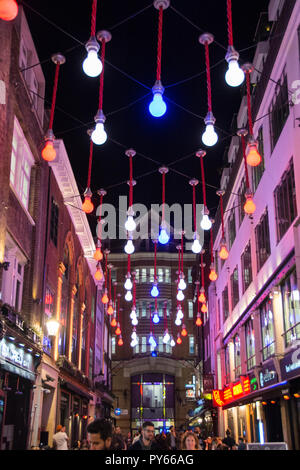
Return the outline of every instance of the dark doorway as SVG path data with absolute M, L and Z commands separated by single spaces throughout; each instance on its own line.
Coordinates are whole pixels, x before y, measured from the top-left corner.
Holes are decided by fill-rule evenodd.
M 282 422 L 281 417 L 280 402 L 275 401 L 277 402 L 273 404 L 269 403 L 264 406 L 267 428 L 267 432 L 268 442 L 283 442 Z

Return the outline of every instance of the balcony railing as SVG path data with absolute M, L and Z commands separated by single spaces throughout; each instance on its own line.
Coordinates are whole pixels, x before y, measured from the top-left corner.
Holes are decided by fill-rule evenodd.
M 275 354 L 275 341 L 273 341 L 273 342 L 266 346 L 261 350 L 263 359 L 263 361 L 267 360 L 270 357 Z
M 248 358 L 247 361 L 247 369 L 248 371 L 252 369 L 253 369 L 253 368 L 256 364 L 256 358 L 255 353 L 254 355 Z
M 300 339 L 300 322 L 298 322 L 292 327 L 284 332 L 282 335 L 285 339 L 285 343 L 286 347 L 290 346 L 291 344 Z

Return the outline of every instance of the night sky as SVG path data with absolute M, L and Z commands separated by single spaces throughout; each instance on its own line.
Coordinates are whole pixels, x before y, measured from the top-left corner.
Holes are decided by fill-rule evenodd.
M 187 177 L 182 176 L 172 171 L 167 175 L 166 202 L 170 204 L 175 202 L 192 203 L 192 190 L 188 183 L 190 178 L 195 177 L 201 180 L 199 160 L 194 155 L 199 148 L 205 148 L 200 140 L 205 125 L 200 116 L 205 117 L 207 110 L 206 75 L 205 71 L 204 48 L 198 41 L 199 34 L 207 31 L 213 33 L 216 41 L 210 47 L 210 65 L 222 62 L 212 69 L 212 89 L 213 111 L 218 129 L 219 143 L 209 151 L 205 160 L 206 182 L 218 188 L 222 169 L 225 164 L 224 153 L 230 142 L 231 126 L 234 115 L 239 109 L 242 93 L 242 88 L 230 88 L 225 82 L 224 76 L 227 68 L 224 58 L 227 47 L 227 29 L 226 0 L 171 0 L 171 5 L 175 10 L 189 19 L 191 24 L 171 8 L 164 10 L 162 72 L 162 77 L 168 109 L 166 114 L 160 119 L 153 118 L 148 111 L 148 105 L 151 100 L 151 89 L 156 79 L 156 61 L 158 12 L 149 0 L 98 0 L 97 30 L 106 29 L 112 32 L 112 40 L 106 45 L 106 55 L 103 110 L 107 118 L 105 125 L 109 138 L 103 146 L 94 146 L 94 155 L 91 186 L 93 192 L 102 187 L 109 191 L 104 201 L 117 204 L 119 194 L 128 196 L 128 186 L 122 183 L 129 178 L 129 162 L 123 151 L 130 147 L 149 158 L 167 165 L 185 156 L 191 155 L 172 167 Z M 67 62 L 61 69 L 54 126 L 55 137 L 64 139 L 81 195 L 85 191 L 87 177 L 89 148 L 89 138 L 86 131 L 93 125 L 93 120 L 98 108 L 99 77 L 89 78 L 82 71 L 82 62 L 86 55 L 85 47 L 47 23 L 46 18 L 84 43 L 90 38 L 91 0 L 74 1 L 69 0 L 51 1 L 29 0 L 23 5 L 46 79 L 46 99 L 51 101 L 54 72 L 54 64 L 48 60 L 53 52 L 60 52 L 66 55 Z M 233 0 L 234 46 L 241 52 L 240 63 L 252 61 L 255 50 L 254 36 L 261 11 L 267 11 L 268 0 L 253 0 L 249 3 Z M 137 155 L 134 159 L 134 176 L 137 180 L 137 185 L 134 189 L 134 201 L 146 204 L 161 203 L 161 176 L 157 171 L 160 165 Z M 208 206 L 213 216 L 218 204 L 218 198 L 215 193 L 216 188 L 207 187 Z M 147 94 L 150 94 L 126 110 L 114 112 Z M 202 187 L 198 185 L 197 202 L 202 204 Z M 122 24 L 117 24 L 144 8 L 143 12 Z M 176 86 L 171 86 L 200 73 L 201 75 Z M 134 77 L 140 84 L 127 77 L 116 68 Z M 152 175 L 139 179 L 139 175 L 153 171 Z M 93 226 L 96 216 L 88 216 Z M 181 109 L 168 99 L 188 110 Z

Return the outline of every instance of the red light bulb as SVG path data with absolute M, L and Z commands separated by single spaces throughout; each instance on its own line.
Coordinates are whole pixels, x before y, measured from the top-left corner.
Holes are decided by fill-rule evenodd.
M 42 154 L 42 158 L 46 161 L 50 162 L 54 160 L 56 157 L 56 152 L 53 145 L 53 141 L 49 140 L 47 140 L 41 154 Z
M 187 336 L 187 331 L 184 325 L 183 326 L 181 333 L 182 336 L 185 337 Z
M 118 326 L 115 331 L 116 336 L 117 335 L 121 335 L 121 330 L 119 326 Z
M 221 249 L 220 247 L 219 255 L 222 260 L 226 260 L 228 258 L 229 254 L 229 252 L 228 251 L 225 243 L 221 244 Z
M 89 196 L 85 196 L 85 199 L 83 204 L 82 205 L 82 209 L 85 213 L 89 214 L 89 213 L 93 212 L 94 208 L 94 206 L 92 202 L 91 203 L 91 198 Z
M 102 302 L 103 304 L 107 304 L 109 301 L 108 297 L 106 292 L 105 292 L 102 297 Z
M 254 167 L 259 165 L 260 164 L 262 160 L 261 156 L 258 151 L 257 146 L 257 142 L 255 141 L 250 143 L 249 143 L 247 148 L 246 155 L 247 164 L 250 166 Z
M 99 281 L 103 278 L 103 275 L 100 269 L 101 268 L 97 268 L 97 270 L 94 277 L 95 277 L 96 280 Z
M 113 307 L 111 303 L 111 301 L 108 307 L 107 312 L 108 315 L 112 315 L 114 312 Z
M 11 21 L 15 19 L 18 13 L 18 5 L 16 1 L 14 0 L 0 0 L 0 18 L 3 20 L 7 21 Z
M 114 317 L 111 321 L 111 325 L 113 328 L 117 326 L 117 322 L 115 318 Z
M 201 308 L 202 313 L 206 313 L 208 310 L 207 306 L 204 302 Z
M 209 279 L 213 282 L 215 282 L 218 278 L 218 276 L 215 270 L 215 269 L 212 268 L 209 275 Z
M 202 292 L 199 296 L 198 298 L 199 302 L 204 303 L 206 300 L 205 294 Z
M 245 213 L 250 215 L 254 213 L 256 209 L 256 205 L 255 204 L 253 201 L 252 194 L 248 194 L 250 195 L 246 195 L 246 202 L 244 206 L 244 209 Z
M 118 341 L 118 346 L 123 346 L 124 343 L 121 336 Z
M 202 321 L 200 317 L 201 316 L 197 316 L 196 322 L 196 326 L 198 327 L 202 326 Z
M 180 345 L 182 344 L 182 340 L 179 335 L 177 339 L 177 344 Z
M 96 250 L 94 254 L 94 256 L 93 256 L 96 261 L 101 261 L 103 258 L 103 254 L 101 250 L 102 249 L 98 247 L 97 249 L 96 247 Z

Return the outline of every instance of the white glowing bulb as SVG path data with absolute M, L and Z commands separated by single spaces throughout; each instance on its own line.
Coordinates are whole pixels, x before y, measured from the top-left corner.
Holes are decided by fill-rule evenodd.
M 132 326 L 137 326 L 138 325 L 138 321 L 136 316 L 135 318 L 133 318 L 131 322 Z
M 131 277 L 127 277 L 127 278 L 124 284 L 124 288 L 127 290 L 131 290 L 133 286 L 132 282 L 130 278 Z
M 181 278 L 179 282 L 178 287 L 180 290 L 185 290 L 186 288 L 186 284 L 183 278 Z
M 135 250 L 132 240 L 128 240 L 126 245 L 125 246 L 124 251 L 125 249 L 126 254 L 133 254 Z
M 98 56 L 98 54 L 96 50 L 89 50 L 88 53 L 87 58 L 84 60 L 83 65 L 83 69 L 86 75 L 90 77 L 95 77 L 99 75 L 102 71 L 103 68 L 102 63 Z
M 216 132 L 215 133 L 214 125 L 212 124 L 208 124 L 207 126 L 206 124 L 206 129 L 202 136 L 202 140 L 205 145 L 208 146 L 213 146 L 217 143 L 218 139 L 218 136 Z
M 136 340 L 137 334 L 134 330 L 131 335 L 131 339 L 134 340 Z
M 138 341 L 136 340 L 132 340 L 130 344 L 132 348 L 133 346 L 133 348 L 138 345 Z
M 130 316 L 131 319 L 133 319 L 137 317 L 136 310 L 134 309 L 132 309 Z
M 193 253 L 198 254 L 201 252 L 202 248 L 202 247 L 198 239 L 198 238 L 195 237 L 192 247 L 192 249 Z
M 179 310 L 178 308 L 177 316 L 179 319 L 183 319 L 184 317 L 184 315 L 181 308 Z
M 181 302 L 182 301 L 183 301 L 185 297 L 182 291 L 180 289 L 177 294 L 177 300 Z
M 107 134 L 104 128 L 104 124 L 102 123 L 96 123 L 96 127 L 91 136 L 93 143 L 97 145 L 101 145 L 105 143 L 107 139 Z
M 173 337 L 171 337 L 171 342 L 170 343 L 171 347 L 175 347 L 176 344 Z
M 175 321 L 175 325 L 177 326 L 181 326 L 182 322 L 180 318 L 177 317 Z
M 236 87 L 242 84 L 244 80 L 245 76 L 244 72 L 243 71 L 240 67 L 238 61 L 239 60 L 233 59 L 231 60 L 230 60 L 228 65 L 228 69 L 225 75 L 225 78 L 226 82 L 229 86 Z
M 129 302 L 132 301 L 133 297 L 131 291 L 127 291 L 126 295 L 125 296 L 125 300 Z
M 129 232 L 131 232 L 135 230 L 136 228 L 136 224 L 134 220 L 132 215 L 129 215 L 125 223 L 125 229 Z
M 210 230 L 212 226 L 212 223 L 208 215 L 206 214 L 204 214 L 200 224 L 202 229 L 208 231 L 206 230 Z
M 166 344 L 168 343 L 170 339 L 170 336 L 167 330 L 163 338 L 163 343 Z

